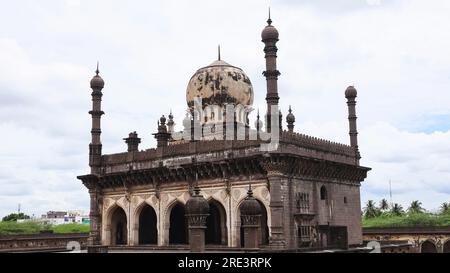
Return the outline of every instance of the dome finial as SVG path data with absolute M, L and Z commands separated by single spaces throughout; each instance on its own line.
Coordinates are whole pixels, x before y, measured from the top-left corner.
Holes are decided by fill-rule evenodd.
M 271 10 L 269 5 L 269 16 L 267 21 L 268 25 L 271 25 L 272 22 L 271 17 Z
M 220 62 L 221 58 L 221 48 L 219 43 L 218 48 L 218 59 Z
M 252 185 L 252 176 L 249 176 L 249 186 L 248 193 L 247 193 L 249 197 L 252 197 L 253 196 Z
M 99 69 L 99 61 L 97 61 L 97 67 L 96 71 L 95 71 L 97 76 L 98 76 L 100 72 Z
M 200 194 L 200 190 L 198 178 L 198 172 L 196 172 L 196 181 L 195 185 L 194 190 L 195 195 L 198 196 Z

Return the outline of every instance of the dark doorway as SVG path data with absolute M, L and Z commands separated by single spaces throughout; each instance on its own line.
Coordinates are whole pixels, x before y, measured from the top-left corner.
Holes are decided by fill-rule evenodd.
M 425 241 L 421 246 L 421 253 L 437 253 L 437 249 L 434 243 L 433 243 L 429 241 Z
M 348 234 L 347 227 L 343 226 L 335 226 L 323 225 L 318 228 L 320 244 L 320 247 L 328 249 L 348 249 Z
M 123 209 L 119 207 L 118 206 L 113 213 L 111 223 L 111 244 L 114 245 L 127 245 L 127 220 L 126 215 Z
M 210 208 L 209 213 L 210 214 L 207 218 L 206 226 L 207 227 L 205 235 L 205 243 L 212 245 L 220 245 L 227 244 L 226 215 L 225 210 L 221 204 L 214 200 L 208 203 Z
M 341 227 L 331 226 L 329 230 L 330 231 L 329 238 L 329 247 L 334 248 L 344 249 L 348 249 L 348 236 L 347 227 Z
M 450 241 L 448 241 L 444 244 L 443 249 L 443 253 L 450 253 Z
M 260 227 L 258 230 L 260 241 L 260 245 L 268 245 L 269 243 L 269 229 L 268 224 L 267 211 L 263 203 L 258 200 L 259 205 L 260 203 L 261 209 Z M 241 247 L 244 247 L 244 231 L 242 227 L 242 223 L 241 222 L 240 233 L 240 239 Z
M 179 203 L 177 203 L 172 209 L 170 215 L 169 241 L 169 244 L 187 244 L 188 240 L 187 225 L 185 217 L 185 209 L 183 205 Z
M 142 210 L 139 217 L 139 244 L 157 244 L 157 218 L 156 214 L 154 210 L 151 206 L 147 205 L 146 205 Z

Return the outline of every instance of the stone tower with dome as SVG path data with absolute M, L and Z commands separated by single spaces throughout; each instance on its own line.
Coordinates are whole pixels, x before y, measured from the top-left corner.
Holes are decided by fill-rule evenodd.
M 199 69 L 191 78 L 186 91 L 187 109 L 185 117 L 181 117 L 184 130 L 179 132 L 174 131 L 175 117 L 171 114 L 160 118 L 153 134 L 157 141 L 156 149 L 139 148 L 141 141 L 137 132 L 132 132 L 125 138 L 126 150 L 113 154 L 102 154 L 101 127 L 103 90 L 105 85 L 98 69 L 91 82 L 92 94 L 92 122 L 89 158 L 90 173 L 78 177 L 90 192 L 91 226 L 89 245 L 94 246 L 151 249 L 157 248 L 188 249 L 190 245 L 198 246 L 189 235 L 199 231 L 190 228 L 193 223 L 201 223 L 200 228 L 204 225 L 206 250 L 229 248 L 237 250 L 248 246 L 261 251 L 295 251 L 313 249 L 345 249 L 362 244 L 360 187 L 370 169 L 360 165 L 360 153 L 357 140 L 356 89 L 352 86 L 346 90 L 349 123 L 350 145 L 337 143 L 295 132 L 295 117 L 291 106 L 286 116 L 287 130 L 283 130 L 281 115 L 278 104 L 283 92 L 278 90 L 278 79 L 280 75 L 277 64 L 277 45 L 279 34 L 270 17 L 262 33 L 266 68 L 263 73 L 267 86 L 266 90 L 254 90 L 250 80 L 243 70 L 224 61 L 220 57 L 210 65 Z M 267 107 L 265 113 L 258 113 L 255 127 L 248 123 L 255 96 L 265 96 Z M 193 221 L 192 214 L 200 211 L 202 216 L 200 222 Z

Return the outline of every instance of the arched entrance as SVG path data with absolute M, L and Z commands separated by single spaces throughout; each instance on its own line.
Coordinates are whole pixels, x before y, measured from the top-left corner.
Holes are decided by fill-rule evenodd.
M 268 245 L 269 243 L 269 233 L 268 222 L 267 211 L 265 206 L 261 201 L 257 200 L 261 207 L 261 212 L 260 226 L 258 230 L 260 241 L 259 240 L 260 245 Z M 242 223 L 241 222 L 240 233 L 240 242 L 242 248 L 244 245 L 244 231 L 242 227 Z
M 209 214 L 210 214 L 207 218 L 206 224 L 207 228 L 205 234 L 205 243 L 211 245 L 226 245 L 227 243 L 226 213 L 221 203 L 214 200 L 209 201 L 209 209 L 210 207 Z
M 111 245 L 127 245 L 128 242 L 127 237 L 128 234 L 127 219 L 125 212 L 121 207 L 117 207 L 113 212 L 111 218 Z
M 443 247 L 443 253 L 450 253 L 450 240 L 446 242 Z
M 146 204 L 142 209 L 139 216 L 139 244 L 144 245 L 157 244 L 157 218 L 155 210 L 150 206 Z
M 176 203 L 172 209 L 171 208 L 170 216 L 169 239 L 169 244 L 188 244 L 188 239 L 187 224 L 185 216 L 185 209 L 184 205 L 180 203 Z
M 421 248 L 421 253 L 437 253 L 437 249 L 434 243 L 430 241 L 426 241 L 422 243 Z

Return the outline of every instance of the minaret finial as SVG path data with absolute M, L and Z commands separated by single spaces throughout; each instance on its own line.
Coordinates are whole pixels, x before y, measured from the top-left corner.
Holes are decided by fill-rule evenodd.
M 249 187 L 247 195 L 248 193 L 248 197 L 252 197 L 253 196 L 252 185 L 252 176 L 249 176 Z
M 272 22 L 271 17 L 271 10 L 269 5 L 269 17 L 267 21 L 267 22 L 270 26 Z
M 221 48 L 219 43 L 218 48 L 218 59 L 220 62 L 221 58 Z
M 99 63 L 97 60 L 97 67 L 96 71 L 95 71 L 97 76 L 98 76 L 100 72 L 99 69 Z
M 198 172 L 196 172 L 196 183 L 194 189 L 195 195 L 199 196 L 198 195 L 200 194 L 200 190 L 198 178 Z

